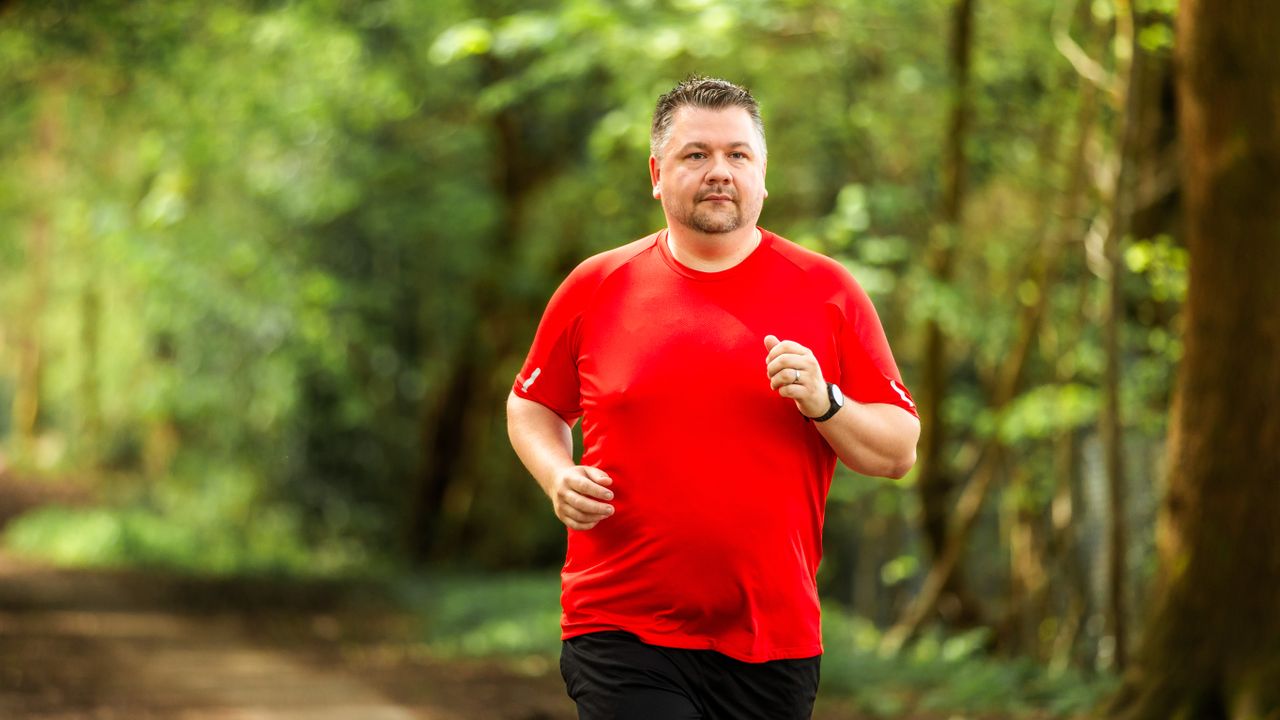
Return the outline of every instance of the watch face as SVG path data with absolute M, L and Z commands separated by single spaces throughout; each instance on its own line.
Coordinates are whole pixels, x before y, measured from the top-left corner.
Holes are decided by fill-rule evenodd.
M 845 399 L 843 394 L 839 386 L 832 384 L 831 387 L 831 393 L 834 403 L 839 406 L 843 406 Z

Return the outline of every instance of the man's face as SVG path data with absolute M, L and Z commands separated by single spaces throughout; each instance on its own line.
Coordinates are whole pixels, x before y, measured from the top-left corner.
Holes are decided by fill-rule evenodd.
M 685 106 L 675 111 L 670 138 L 663 149 L 661 159 L 649 158 L 655 197 L 660 198 L 669 225 L 678 224 L 705 234 L 729 233 L 742 227 L 755 227 L 767 192 L 764 186 L 766 164 L 760 140 L 748 111 L 735 107 L 717 110 Z

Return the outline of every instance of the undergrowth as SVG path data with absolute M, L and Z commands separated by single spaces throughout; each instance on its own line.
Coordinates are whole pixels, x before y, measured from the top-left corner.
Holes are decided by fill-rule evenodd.
M 930 633 L 895 657 L 883 657 L 877 650 L 882 633 L 872 623 L 829 604 L 823 613 L 824 649 L 821 693 L 850 699 L 862 712 L 875 717 L 892 718 L 912 713 L 1001 715 L 1007 717 L 1078 717 L 1096 706 L 1116 686 L 1112 679 L 1089 678 L 1071 669 L 1056 674 L 1029 660 L 992 659 L 983 653 L 984 637 L 978 632 L 948 637 Z M 448 656 L 488 657 L 541 656 L 550 659 L 559 655 L 559 579 L 554 574 L 438 575 L 411 581 L 402 588 L 403 600 L 423 614 L 427 642 L 433 652 Z

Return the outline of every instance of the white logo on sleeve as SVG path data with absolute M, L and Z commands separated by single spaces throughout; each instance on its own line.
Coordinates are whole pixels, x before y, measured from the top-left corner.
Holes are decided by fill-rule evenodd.
M 539 376 L 541 372 L 541 368 L 537 368 L 530 374 L 529 378 L 522 383 L 522 391 L 527 392 L 529 388 Z
M 903 401 L 907 403 L 910 407 L 914 408 L 915 404 L 909 397 L 901 386 L 894 380 L 890 379 L 891 388 L 900 396 Z

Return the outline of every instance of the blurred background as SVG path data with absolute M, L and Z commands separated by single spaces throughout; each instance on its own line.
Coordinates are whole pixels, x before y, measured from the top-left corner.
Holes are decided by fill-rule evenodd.
M 761 102 L 770 146 L 769 198 L 760 224 L 845 263 L 872 297 L 927 425 L 916 470 L 899 482 L 837 472 L 829 503 L 820 587 L 827 607 L 822 707 L 843 717 L 1062 716 L 1085 712 L 1114 688 L 1152 583 L 1155 521 L 1188 262 L 1180 236 L 1172 72 L 1173 0 L 1124 1 L 666 0 L 345 0 L 201 2 L 0 2 L 0 478 L 8 618 L 59 605 L 28 588 L 55 579 L 82 611 L 97 595 L 189 610 L 192 596 L 233 598 L 209 611 L 219 618 L 266 606 L 283 616 L 330 618 L 297 630 L 316 654 L 349 641 L 399 649 L 330 662 L 444 674 L 437 687 L 486 681 L 493 698 L 533 692 L 536 710 L 478 710 L 459 717 L 559 717 L 557 572 L 566 532 L 507 444 L 503 403 L 549 294 L 580 259 L 654 231 L 664 223 L 646 176 L 649 119 L 657 96 L 694 71 L 746 84 Z M 35 717 L 69 702 L 91 717 L 118 698 L 100 688 L 39 700 L 30 658 L 11 649 L 3 686 L 14 708 Z M 416 620 L 413 629 L 377 630 L 388 605 Z

